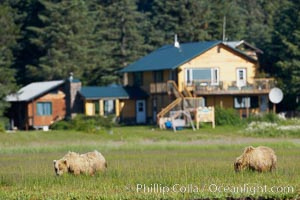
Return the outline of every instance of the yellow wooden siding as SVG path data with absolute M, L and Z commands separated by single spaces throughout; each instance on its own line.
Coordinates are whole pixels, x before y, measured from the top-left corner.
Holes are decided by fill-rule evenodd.
M 119 99 L 116 99 L 115 102 L 115 114 L 117 117 L 120 116 L 120 103 Z
M 101 98 L 101 100 L 99 100 L 99 105 L 100 103 L 99 108 L 99 112 L 100 116 L 104 116 L 104 102 Z
M 154 82 L 153 81 L 153 72 L 147 71 L 148 72 L 144 72 L 143 75 L 143 82 L 142 89 L 143 89 L 147 92 L 149 93 L 150 91 L 150 83 Z
M 164 70 L 163 73 L 163 82 L 167 82 L 170 78 L 170 70 Z
M 95 116 L 95 101 L 96 100 L 92 101 L 87 100 L 86 102 L 85 100 L 85 115 L 90 116 Z M 119 99 L 115 99 L 115 116 L 119 117 L 120 116 L 121 108 L 122 110 L 124 106 L 124 102 L 120 101 Z M 104 116 L 104 100 L 100 99 L 99 102 L 99 114 L 100 116 Z
M 236 69 L 241 68 L 246 68 L 247 80 L 249 83 L 253 83 L 253 79 L 254 79 L 257 66 L 253 63 L 238 55 L 231 51 L 219 46 L 217 46 L 186 63 L 181 66 L 180 65 L 178 77 L 179 89 L 182 92 L 182 83 L 185 83 L 185 70 L 189 68 L 219 68 L 219 75 L 220 81 L 228 82 L 236 81 Z
M 143 75 L 143 85 L 149 85 L 152 81 L 153 83 L 153 72 L 146 71 L 148 72 L 144 72 Z
M 133 84 L 133 80 L 134 82 L 133 77 L 133 73 L 126 73 L 127 77 L 127 81 L 128 85 L 132 86 Z M 125 81 L 124 84 L 126 85 Z
M 94 103 L 90 101 L 85 101 L 85 115 L 89 116 L 93 116 L 95 114 Z
M 233 97 L 231 96 L 209 96 L 206 98 L 206 102 L 207 106 L 218 106 L 226 108 L 233 108 Z
M 206 98 L 206 102 L 207 106 L 213 106 L 217 107 L 217 106 L 225 108 L 234 108 L 234 103 L 233 96 L 210 96 Z M 239 114 L 242 118 L 242 116 L 246 116 L 248 111 L 248 114 L 257 114 L 260 112 L 259 108 L 251 108 L 247 111 L 248 110 L 244 108 L 242 109 L 236 109 L 236 110 Z
M 123 100 L 119 100 L 119 115 L 117 116 L 121 116 L 125 105 L 125 101 Z
M 135 101 L 133 100 L 124 100 L 124 104 L 122 108 L 122 117 L 125 118 L 134 118 L 135 116 Z

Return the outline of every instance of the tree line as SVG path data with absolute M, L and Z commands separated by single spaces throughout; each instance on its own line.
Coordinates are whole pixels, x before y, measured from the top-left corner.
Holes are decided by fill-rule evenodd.
M 165 44 L 173 43 L 174 34 L 177 34 L 180 42 L 189 42 L 213 40 L 223 40 L 223 23 L 226 18 L 225 40 L 245 40 L 263 50 L 264 54 L 260 57 L 261 73 L 269 76 L 276 77 L 288 100 L 287 109 L 299 109 L 299 103 L 295 100 L 300 92 L 300 51 L 299 47 L 300 33 L 300 0 L 292 0 L 271 1 L 265 0 L 125 0 L 1 0 L 0 5 L 0 96 L 1 100 L 9 93 L 31 82 L 61 79 L 65 79 L 71 71 L 85 85 L 104 85 L 120 82 L 119 70 L 155 49 Z M 0 102 L 0 116 L 6 107 L 5 100 Z

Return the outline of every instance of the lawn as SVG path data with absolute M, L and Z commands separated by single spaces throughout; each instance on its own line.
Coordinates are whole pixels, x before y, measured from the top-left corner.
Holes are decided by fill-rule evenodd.
M 100 134 L 90 134 L 79 132 L 64 131 L 0 133 L 0 199 L 189 199 L 222 198 L 231 197 L 235 198 L 248 197 L 256 198 L 260 197 L 281 199 L 300 198 L 300 139 L 296 137 L 256 137 L 244 136 L 243 131 L 235 127 L 218 127 L 214 130 L 206 127 L 195 132 L 189 129 L 176 132 L 160 130 L 154 127 L 144 126 L 118 127 Z M 104 173 L 92 177 L 83 175 L 79 176 L 68 175 L 60 177 L 55 176 L 53 168 L 53 160 L 61 158 L 69 150 L 82 153 L 98 149 L 106 158 L 108 162 L 108 170 Z M 276 152 L 278 159 L 278 164 L 276 172 L 270 173 L 255 173 L 251 172 L 235 173 L 233 169 L 233 160 L 243 152 L 244 147 L 250 145 L 264 145 L 272 147 Z

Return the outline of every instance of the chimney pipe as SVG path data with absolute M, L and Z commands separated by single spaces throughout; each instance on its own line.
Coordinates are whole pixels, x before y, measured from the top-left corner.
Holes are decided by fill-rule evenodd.
M 180 45 L 178 41 L 177 34 L 175 34 L 174 37 L 174 47 L 179 48 L 180 48 Z

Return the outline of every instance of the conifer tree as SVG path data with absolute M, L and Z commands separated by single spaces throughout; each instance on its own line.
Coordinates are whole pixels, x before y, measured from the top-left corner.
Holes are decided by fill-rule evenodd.
M 130 63 L 134 61 L 138 58 L 145 54 L 144 47 L 144 40 L 142 36 L 140 27 L 142 27 L 143 23 L 143 18 L 141 14 L 137 10 L 136 2 L 131 0 L 124 0 L 122 1 L 115 1 L 109 4 L 106 8 L 108 18 L 111 19 L 109 32 L 110 36 L 109 40 L 113 41 L 115 44 L 113 51 L 114 52 L 113 56 L 116 62 L 116 68 L 117 70 L 128 65 Z
M 6 4 L 0 4 L 0 61 L 0 72 L 1 70 L 0 77 L 0 116 L 2 116 L 4 109 L 8 106 L 4 99 L 6 95 L 12 92 L 16 88 L 15 81 L 15 77 L 14 79 L 15 71 L 11 67 L 14 62 L 13 50 L 17 45 L 16 41 L 19 34 L 19 27 L 14 23 L 15 15 L 15 11 L 11 7 Z
M 33 80 L 48 80 L 63 79 L 67 77 L 70 72 L 74 73 L 76 77 L 80 78 L 84 82 L 88 80 L 88 77 L 83 77 L 82 75 L 84 71 L 89 69 L 91 66 L 89 54 L 91 45 L 93 47 L 91 33 L 93 30 L 93 23 L 88 14 L 87 6 L 83 0 L 76 0 L 72 1 L 64 0 L 52 2 L 52 1 L 41 0 L 39 1 L 43 6 L 44 8 L 39 16 L 39 20 L 43 23 L 38 27 L 28 27 L 28 29 L 35 33 L 38 37 L 34 38 L 30 38 L 30 41 L 41 49 L 39 50 L 45 53 L 39 58 L 37 65 L 28 65 L 28 76 Z
M 278 17 L 275 18 L 275 24 L 276 31 L 274 31 L 272 42 L 272 58 L 275 62 L 276 72 L 276 76 L 281 78 L 283 83 L 282 86 L 285 92 L 292 99 L 287 99 L 290 105 L 297 103 L 295 98 L 299 98 L 300 90 L 300 49 L 299 45 L 300 41 L 300 4 L 299 0 L 296 1 L 287 1 L 283 4 L 278 12 Z M 298 100 L 298 108 L 300 108 L 300 104 Z

